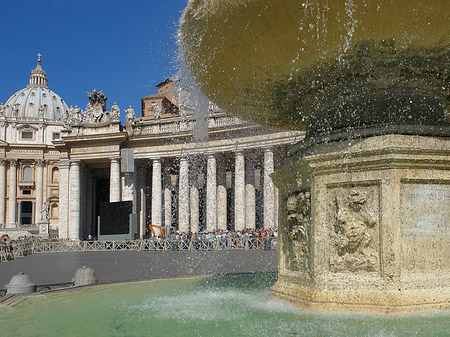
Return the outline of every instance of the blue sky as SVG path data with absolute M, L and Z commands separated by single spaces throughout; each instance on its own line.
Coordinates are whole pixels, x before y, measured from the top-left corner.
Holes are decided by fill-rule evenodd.
M 157 92 L 155 85 L 176 73 L 176 41 L 175 37 L 179 18 L 188 0 L 130 0 L 126 1 L 110 0 L 47 0 L 29 1 L 0 0 L 0 39 L 2 48 L 0 54 L 0 102 L 4 102 L 15 92 L 25 87 L 28 83 L 30 71 L 36 67 L 37 53 L 42 53 L 42 67 L 47 73 L 49 87 L 63 98 L 68 105 L 77 105 L 84 108 L 88 102 L 86 91 L 102 90 L 108 98 L 107 105 L 108 109 L 116 100 L 122 110 L 131 105 L 140 116 L 140 98 Z

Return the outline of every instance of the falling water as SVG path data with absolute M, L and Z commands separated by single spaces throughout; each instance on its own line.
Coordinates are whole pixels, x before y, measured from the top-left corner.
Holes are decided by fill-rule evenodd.
M 209 105 L 210 101 L 198 86 L 192 73 L 187 65 L 183 53 L 179 47 L 177 58 L 179 68 L 175 78 L 179 83 L 178 87 L 180 106 L 180 111 L 181 115 L 185 120 L 192 116 L 196 121 L 196 126 L 193 131 L 194 141 L 197 142 L 202 142 L 208 140 L 208 125 Z

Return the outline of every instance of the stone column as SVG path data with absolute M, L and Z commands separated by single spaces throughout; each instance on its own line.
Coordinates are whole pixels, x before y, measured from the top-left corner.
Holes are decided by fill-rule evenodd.
M 38 223 L 41 219 L 40 220 L 42 206 L 43 204 L 43 171 L 44 161 L 39 159 L 40 160 L 36 160 L 36 195 L 35 220 L 34 218 L 35 223 Z
M 190 229 L 192 233 L 198 233 L 199 229 L 199 201 L 198 178 L 198 174 L 195 174 L 192 178 L 190 189 Z
M 248 165 L 246 168 L 246 174 L 245 197 L 245 210 L 246 228 L 251 229 L 255 229 L 256 225 L 255 204 L 256 206 L 255 188 L 254 183 L 255 179 L 254 174 L 254 169 L 253 165 Z
M 270 176 L 274 171 L 273 153 L 271 149 L 266 148 L 264 151 L 264 195 L 263 199 L 264 205 L 264 228 L 266 229 L 273 228 L 275 225 L 274 217 L 275 211 L 275 191 L 274 186 L 272 180 Z
M 245 160 L 244 156 L 242 152 L 238 151 L 235 155 L 236 155 L 235 162 L 235 221 L 235 230 L 241 230 L 245 228 L 245 220 L 246 222 L 245 213 Z
M 206 198 L 206 227 L 207 231 L 214 231 L 217 227 L 217 193 L 216 170 L 216 160 L 215 155 L 209 154 L 207 157 L 207 174 L 206 181 L 207 185 Z
M 21 220 L 22 210 L 22 201 L 17 201 L 17 221 L 20 225 L 22 218 Z
M 68 215 L 69 209 L 69 169 L 70 165 L 68 161 L 64 160 L 59 163 L 59 226 L 58 224 L 59 232 L 59 238 L 65 239 L 69 238 L 68 233 L 69 219 Z
M 121 201 L 121 181 L 120 162 L 120 158 L 116 157 L 118 158 L 111 158 L 110 169 L 110 202 L 117 202 Z
M 161 178 L 162 180 L 161 169 L 161 163 L 160 159 L 154 159 L 152 166 L 153 167 L 152 174 L 152 197 L 151 210 L 152 208 L 151 217 L 151 224 L 157 226 L 162 226 L 162 183 Z
M 166 235 L 170 234 L 168 233 L 172 224 L 172 192 L 170 178 L 169 179 L 168 185 L 167 183 L 164 190 L 164 227 L 165 233 Z
M 80 214 L 81 210 L 80 193 L 81 192 L 80 187 L 81 187 L 80 180 L 80 160 L 72 160 L 70 163 L 70 173 L 69 186 L 70 190 L 69 211 L 69 231 L 68 235 L 70 240 L 79 240 L 80 236 Z
M 3 227 L 5 224 L 6 218 L 5 220 L 6 202 L 6 161 L 3 157 L 0 160 L 0 227 Z
M 6 227 L 11 228 L 16 228 L 16 209 L 17 187 L 17 169 L 18 161 L 15 159 L 11 159 L 9 163 L 10 163 L 9 174 L 9 190 L 8 213 L 8 221 Z
M 180 232 L 185 232 L 185 233 L 189 232 L 189 173 L 188 160 L 184 156 L 180 158 L 179 187 L 179 213 L 178 211 L 179 228 Z
M 222 163 L 218 168 L 217 185 L 218 183 L 217 190 L 217 221 L 218 229 L 223 230 L 227 230 L 227 200 L 226 177 L 226 173 L 225 168 Z
M 146 179 L 146 169 L 143 165 L 139 165 L 141 166 L 138 166 L 138 178 L 137 180 L 139 183 L 140 208 L 139 213 L 139 236 L 141 240 L 145 234 L 146 225 L 146 197 L 145 193 Z
M 95 222 L 93 220 L 94 212 L 93 214 L 94 208 L 93 209 L 94 203 L 94 179 L 92 173 L 88 172 L 87 171 L 85 175 L 86 177 L 86 217 L 87 221 L 86 225 L 87 229 L 87 234 L 93 234 L 93 227 Z

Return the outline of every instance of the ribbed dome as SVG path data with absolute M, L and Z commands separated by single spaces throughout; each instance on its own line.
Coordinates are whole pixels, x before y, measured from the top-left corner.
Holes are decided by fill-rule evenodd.
M 5 105 L 5 115 L 8 117 L 15 117 L 20 118 L 24 117 L 29 118 L 43 118 L 55 120 L 60 120 L 62 117 L 65 111 L 68 111 L 68 107 L 62 98 L 51 90 L 47 85 L 48 79 L 47 81 L 46 73 L 41 66 L 41 61 L 39 57 L 37 66 L 31 73 L 29 85 L 25 88 L 20 90 L 11 96 L 7 101 Z

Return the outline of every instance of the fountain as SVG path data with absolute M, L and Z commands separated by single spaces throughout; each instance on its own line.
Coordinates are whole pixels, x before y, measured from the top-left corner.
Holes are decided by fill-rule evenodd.
M 280 244 L 278 279 L 272 289 L 272 297 L 289 301 L 300 307 L 315 310 L 357 311 L 375 313 L 400 313 L 450 308 L 450 124 L 450 36 L 448 32 L 450 9 L 444 1 L 396 0 L 348 0 L 344 1 L 306 0 L 302 2 L 294 0 L 191 0 L 183 14 L 180 31 L 183 52 L 200 88 L 219 106 L 237 115 L 268 126 L 306 130 L 306 138 L 291 149 L 287 158 L 272 177 L 280 192 Z

